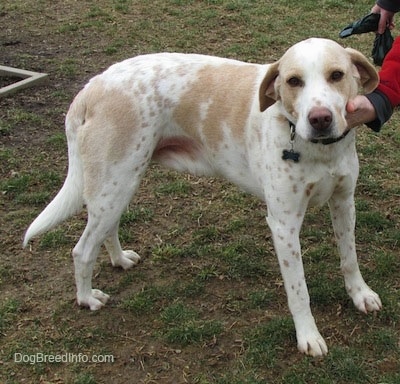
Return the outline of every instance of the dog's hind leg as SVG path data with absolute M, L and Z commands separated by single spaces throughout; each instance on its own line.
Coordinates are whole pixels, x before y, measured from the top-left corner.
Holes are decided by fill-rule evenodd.
M 88 307 L 92 310 L 99 310 L 107 301 L 109 296 L 101 291 L 96 289 L 92 289 L 92 281 L 93 269 L 103 240 L 99 228 L 99 222 L 90 215 L 84 232 L 77 244 L 74 248 L 72 253 L 74 258 L 75 275 L 75 279 L 77 290 L 77 301 L 79 305 Z
M 104 243 L 108 252 L 110 256 L 112 265 L 115 267 L 121 267 L 126 270 L 137 264 L 140 260 L 140 256 L 135 252 L 131 250 L 125 250 L 127 251 L 122 250 L 119 239 L 118 234 L 118 230 L 119 224 L 114 229 L 112 235 L 107 238 Z
M 95 263 L 102 244 L 104 243 L 110 254 L 113 265 L 119 265 L 124 268 L 128 268 L 139 261 L 139 256 L 131 251 L 122 251 L 117 234 L 120 218 L 123 212 L 126 208 L 139 185 L 141 178 L 139 174 L 134 175 L 130 174 L 124 174 L 119 167 L 118 183 L 115 182 L 116 178 L 107 178 L 107 180 L 96 192 L 92 191 L 90 195 L 87 199 L 88 219 L 87 225 L 82 235 L 73 251 L 75 270 L 75 276 L 77 291 L 77 300 L 79 305 L 86 306 L 93 310 L 99 310 L 110 297 L 99 290 L 92 288 L 92 276 Z M 113 173 L 109 167 L 107 174 L 111 175 Z

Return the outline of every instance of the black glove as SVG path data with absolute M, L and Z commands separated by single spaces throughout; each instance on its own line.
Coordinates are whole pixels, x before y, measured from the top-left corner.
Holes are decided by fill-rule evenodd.
M 353 34 L 360 34 L 370 32 L 377 32 L 380 18 L 380 14 L 374 13 L 370 13 L 361 19 L 354 22 L 350 24 L 342 30 L 339 34 L 340 38 L 345 38 Z M 382 65 L 383 60 L 387 53 L 391 49 L 393 42 L 393 38 L 391 34 L 390 29 L 386 28 L 385 32 L 382 34 L 376 34 L 373 46 L 372 53 L 373 60 L 376 65 Z
M 380 14 L 376 13 L 370 13 L 361 19 L 354 22 L 350 24 L 342 30 L 339 34 L 340 38 L 345 38 L 353 34 L 361 34 L 369 32 L 377 32 L 380 18 Z
M 376 65 L 381 66 L 386 55 L 391 48 L 394 40 L 389 29 L 387 28 L 386 28 L 384 33 L 382 34 L 377 34 L 375 38 L 372 53 L 373 60 Z

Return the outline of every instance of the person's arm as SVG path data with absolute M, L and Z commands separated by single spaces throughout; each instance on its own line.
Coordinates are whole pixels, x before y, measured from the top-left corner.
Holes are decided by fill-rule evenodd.
M 386 95 L 378 90 L 376 90 L 371 93 L 364 96 L 370 104 L 374 111 L 366 109 L 359 112 L 364 115 L 363 119 L 370 120 L 364 123 L 375 132 L 379 132 L 384 124 L 389 120 L 393 113 L 393 109 Z M 369 112 L 371 117 L 372 118 L 367 118 Z
M 350 128 L 361 124 L 365 124 L 375 131 L 379 131 L 385 122 L 389 120 L 393 112 L 393 108 L 400 105 L 400 36 L 394 40 L 393 45 L 384 60 L 379 74 L 380 82 L 376 90 L 369 94 L 365 95 L 359 95 L 348 102 L 346 107 L 348 124 Z M 389 17 L 385 22 L 382 33 L 387 26 L 394 27 L 393 20 L 394 13 L 400 10 L 400 1 L 378 0 L 371 12 L 381 13 L 381 18 L 381 22 L 384 17 Z M 382 13 L 387 10 L 385 14 Z
M 372 7 L 371 13 L 379 13 L 381 17 L 379 21 L 378 32 L 379 34 L 383 34 L 386 28 L 393 29 L 394 27 L 394 14 L 400 11 L 400 1 L 396 0 L 397 1 L 385 0 L 378 0 L 373 8 Z
M 384 59 L 380 72 L 379 71 L 380 82 L 376 90 L 366 96 L 375 109 L 376 117 L 373 121 L 366 122 L 366 125 L 375 131 L 379 131 L 385 122 L 389 120 L 393 112 L 393 108 L 400 105 L 400 38 L 396 38 L 392 47 Z
M 386 56 L 383 62 L 380 72 L 379 71 L 380 82 L 377 88 L 377 90 L 383 93 L 388 99 L 392 107 L 400 106 L 400 37 L 395 39 L 392 47 Z
M 376 3 L 378 6 L 387 11 L 393 12 L 395 13 L 400 11 L 400 1 L 398 0 L 377 0 Z
M 365 124 L 378 133 L 381 128 L 390 118 L 393 112 L 393 108 L 400 105 L 400 36 L 394 40 L 393 46 L 384 59 L 381 70 L 379 73 L 380 82 L 376 90 L 369 94 L 356 96 L 353 100 L 349 101 L 346 107 L 348 113 L 346 118 L 348 122 L 349 127 L 354 127 L 361 124 Z

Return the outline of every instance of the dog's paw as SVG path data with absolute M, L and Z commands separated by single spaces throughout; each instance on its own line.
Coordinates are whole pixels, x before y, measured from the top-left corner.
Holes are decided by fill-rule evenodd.
M 379 311 L 382 307 L 382 304 L 378 294 L 373 291 L 367 286 L 362 289 L 356 290 L 355 294 L 352 297 L 354 303 L 357 309 L 364 313 Z
M 79 305 L 88 307 L 93 311 L 101 309 L 106 303 L 110 297 L 110 296 L 97 289 L 92 289 L 92 293 L 89 297 L 79 298 L 79 296 L 77 300 Z
M 313 357 L 318 357 L 323 356 L 327 354 L 328 350 L 327 346 L 323 338 L 317 330 L 311 331 L 306 334 L 297 335 L 298 344 L 298 348 L 300 352 L 304 353 Z
M 139 263 L 141 258 L 140 257 L 136 252 L 129 250 L 127 251 L 123 251 L 121 255 L 116 259 L 112 260 L 112 265 L 115 267 L 121 267 L 125 270 L 131 268 L 135 265 Z

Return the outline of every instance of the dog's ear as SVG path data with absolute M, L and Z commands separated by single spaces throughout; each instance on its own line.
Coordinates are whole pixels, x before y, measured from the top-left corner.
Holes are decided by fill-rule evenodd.
M 266 110 L 270 106 L 275 103 L 279 96 L 275 88 L 275 81 L 279 74 L 279 60 L 277 62 L 270 64 L 268 68 L 267 72 L 260 86 L 259 91 L 259 95 L 260 111 L 262 112 Z
M 379 82 L 379 77 L 376 69 L 368 60 L 363 54 L 358 51 L 351 48 L 346 48 L 346 50 L 350 56 L 353 63 L 357 70 L 356 75 L 360 80 L 361 84 L 364 89 L 365 93 L 369 93 L 373 91 L 377 86 Z

